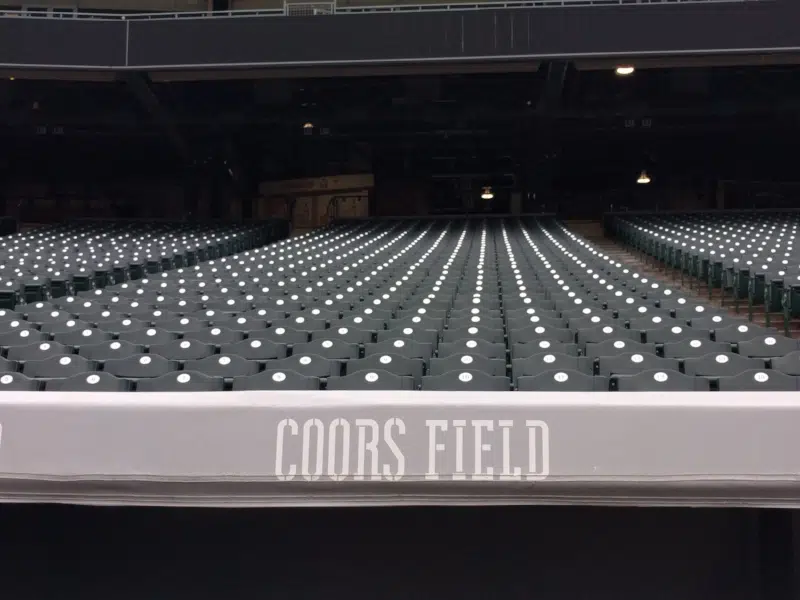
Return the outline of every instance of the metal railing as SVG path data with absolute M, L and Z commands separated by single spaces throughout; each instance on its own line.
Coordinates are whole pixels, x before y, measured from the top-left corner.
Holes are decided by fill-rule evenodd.
M 287 16 L 320 16 L 331 15 L 336 12 L 336 6 L 335 2 L 317 2 L 303 3 L 287 2 L 284 7 L 284 11 Z
M 408 4 L 361 6 L 337 6 L 335 2 L 308 2 L 302 3 L 286 2 L 282 8 L 271 8 L 248 10 L 129 13 L 113 13 L 70 11 L 62 8 L 50 11 L 5 10 L 0 7 L 0 18 L 108 20 L 155 20 L 236 18 L 278 16 L 323 16 L 351 14 L 481 10 L 525 8 L 623 6 L 648 6 L 684 4 L 720 4 L 766 2 L 772 2 L 776 0 L 511 0 L 487 2 L 457 2 L 437 4 Z
M 38 11 L 10 10 L 0 9 L 0 17 L 36 19 L 50 19 L 71 20 L 75 19 L 88 20 L 120 21 L 129 20 L 159 20 L 192 19 L 226 18 L 272 16 L 283 16 L 287 14 L 285 6 L 280 8 L 241 10 L 217 11 L 142 12 L 118 12 L 112 13 L 94 12 L 66 11 L 62 9 L 50 12 Z
M 762 2 L 767 2 L 775 0 L 513 0 L 504 2 L 467 2 L 440 4 L 396 5 L 356 6 L 336 7 L 336 14 L 418 12 L 434 11 L 465 10 L 508 9 L 515 8 L 549 8 L 615 6 L 638 6 L 688 4 L 720 4 Z

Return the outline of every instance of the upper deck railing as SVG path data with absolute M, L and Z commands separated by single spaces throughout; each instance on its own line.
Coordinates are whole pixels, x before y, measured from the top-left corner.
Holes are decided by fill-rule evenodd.
M 650 6 L 684 4 L 719 4 L 769 2 L 775 0 L 510 0 L 498 2 L 459 2 L 436 4 L 408 4 L 365 6 L 340 6 L 333 2 L 285 2 L 284 7 L 246 10 L 160 12 L 139 13 L 135 12 L 123 13 L 84 12 L 62 8 L 56 8 L 49 10 L 5 10 L 0 7 L 0 17 L 12 17 L 30 19 L 71 19 L 116 21 L 137 20 L 210 19 L 279 16 L 325 16 L 370 13 L 395 13 L 534 8 L 596 7 L 601 6 Z

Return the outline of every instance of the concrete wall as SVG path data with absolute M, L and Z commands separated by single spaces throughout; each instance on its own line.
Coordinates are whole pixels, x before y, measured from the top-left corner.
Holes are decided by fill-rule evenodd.
M 306 230 L 326 225 L 334 218 L 363 218 L 369 216 L 369 195 L 374 185 L 374 178 L 372 174 L 360 174 L 291 180 L 262 182 L 259 186 L 260 197 L 255 200 L 253 213 L 260 218 L 273 217 L 291 218 L 293 230 Z
M 409 179 L 380 179 L 376 182 L 375 203 L 375 216 L 423 216 L 429 214 L 430 202 L 430 185 L 428 181 Z

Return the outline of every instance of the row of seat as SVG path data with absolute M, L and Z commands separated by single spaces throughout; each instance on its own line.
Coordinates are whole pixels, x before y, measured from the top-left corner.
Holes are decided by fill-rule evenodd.
M 141 222 L 129 223 L 105 222 L 85 222 L 47 226 L 6 236 L 0 242 L 0 306 L 12 309 L 21 302 L 32 302 L 91 290 L 175 268 L 187 267 L 262 245 L 275 237 L 275 231 L 271 223 L 252 225 L 214 225 Z
M 399 375 L 383 370 L 363 370 L 326 380 L 300 374 L 295 371 L 269 369 L 256 374 L 234 377 L 231 381 L 199 371 L 179 371 L 148 379 L 134 379 L 120 378 L 106 372 L 82 373 L 61 379 L 38 380 L 19 373 L 0 374 L 0 391 L 120 392 L 125 391 L 158 392 L 195 392 L 271 390 L 352 390 L 409 391 L 418 389 L 413 377 Z M 777 372 L 753 369 L 735 375 L 712 378 L 688 376 L 674 371 L 649 370 L 629 375 L 598 376 L 574 371 L 550 370 L 535 376 L 518 377 L 515 389 L 520 391 L 563 392 L 617 391 L 626 392 L 661 391 L 800 391 L 800 377 Z M 503 376 L 494 376 L 482 371 L 458 370 L 435 376 L 424 376 L 420 387 L 422 391 L 501 392 L 512 389 L 510 378 Z
M 86 361 L 103 363 L 123 360 L 140 355 L 182 363 L 220 356 L 233 356 L 260 362 L 312 356 L 327 361 L 375 360 L 386 356 L 418 361 L 428 370 L 436 370 L 438 365 L 484 365 L 493 372 L 504 370 L 507 364 L 502 352 L 491 352 L 497 344 L 461 347 L 457 344 L 439 344 L 435 358 L 429 354 L 430 346 L 408 341 L 395 339 L 379 344 L 368 344 L 364 348 L 330 339 L 293 346 L 291 354 L 287 345 L 259 339 L 248 339 L 217 346 L 186 338 L 148 347 L 121 340 L 82 346 L 78 349 L 53 341 L 8 348 L 6 355 L 0 359 L 0 369 L 12 364 L 44 363 L 55 359 L 73 365 Z M 617 339 L 598 343 L 587 343 L 585 351 L 578 353 L 576 344 L 563 344 L 554 349 L 548 341 L 530 344 L 530 353 L 520 357 L 513 357 L 510 364 L 515 371 L 538 361 L 551 362 L 561 357 L 566 360 L 580 359 L 588 364 L 598 363 L 600 371 L 606 365 L 619 364 L 623 357 L 634 357 L 637 363 L 675 365 L 711 356 L 725 356 L 730 361 L 746 361 L 782 365 L 788 366 L 800 352 L 795 351 L 778 358 L 771 358 L 774 353 L 762 352 L 762 347 L 771 348 L 761 340 L 736 345 L 739 352 L 732 352 L 729 344 L 685 342 L 665 345 L 660 349 L 656 346 Z
M 229 322 L 219 321 L 211 323 L 186 317 L 171 318 L 164 321 L 146 322 L 130 319 L 106 323 L 95 323 L 75 320 L 46 324 L 14 320 L 0 325 L 0 347 L 8 351 L 51 341 L 64 346 L 108 348 L 103 343 L 113 339 L 144 346 L 173 346 L 178 353 L 182 348 L 191 354 L 193 341 L 218 347 L 248 339 L 259 339 L 337 358 L 355 358 L 359 352 L 358 345 L 366 345 L 374 349 L 398 339 L 427 344 L 429 357 L 440 345 L 444 354 L 450 354 L 469 340 L 480 342 L 490 351 L 492 346 L 508 341 L 515 357 L 529 355 L 531 349 L 550 348 L 556 345 L 599 355 L 596 345 L 611 341 L 631 342 L 630 348 L 645 352 L 657 352 L 669 357 L 693 356 L 713 351 L 732 351 L 753 357 L 781 356 L 798 349 L 798 342 L 757 326 L 736 325 L 718 330 L 707 330 L 685 325 L 675 325 L 643 330 L 613 324 L 613 318 L 609 317 L 607 324 L 590 327 L 576 327 L 574 319 L 563 322 L 535 317 L 536 322 L 498 319 L 468 326 L 451 328 L 424 317 L 390 320 L 385 324 L 376 319 L 374 325 L 355 318 L 320 324 L 320 329 L 286 327 L 283 321 L 270 321 L 237 316 Z M 451 317 L 450 325 L 461 319 Z
M 773 313 L 783 313 L 784 331 L 788 336 L 790 319 L 800 317 L 800 249 L 794 246 L 800 219 L 797 213 L 787 212 L 770 214 L 765 212 L 725 213 L 716 212 L 701 214 L 657 214 L 620 216 L 611 220 L 612 229 L 618 240 L 659 264 L 677 270 L 692 281 L 696 279 L 707 285 L 709 299 L 717 289 L 723 303 L 732 299 L 735 310 L 739 313 L 741 301 L 746 301 L 748 318 L 752 320 L 755 307 L 763 306 L 767 326 Z
M 237 378 L 267 378 L 264 374 L 289 373 L 318 380 L 317 387 L 332 389 L 364 370 L 377 374 L 381 385 L 412 389 L 524 389 L 533 384 L 545 387 L 544 373 L 567 373 L 565 380 L 548 377 L 566 390 L 589 376 L 593 389 L 617 389 L 617 380 L 639 381 L 637 373 L 655 369 L 673 381 L 694 377 L 694 387 L 708 389 L 708 377 L 729 378 L 748 368 L 767 372 L 771 380 L 779 380 L 792 361 L 772 360 L 800 350 L 796 341 L 705 306 L 610 259 L 555 221 L 497 220 L 367 222 L 326 228 L 274 244 L 84 291 L 74 296 L 44 299 L 0 312 L 0 338 L 7 374 L 22 381 L 28 375 L 51 388 L 80 375 L 121 379 L 138 388 L 143 381 L 174 381 L 188 373 L 197 386 L 202 374 L 230 390 Z M 288 390 L 298 378 L 286 376 L 280 383 Z M 714 369 L 694 367 L 713 360 Z

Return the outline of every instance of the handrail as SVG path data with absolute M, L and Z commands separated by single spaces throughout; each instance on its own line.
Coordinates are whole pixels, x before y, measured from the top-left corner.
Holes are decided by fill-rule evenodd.
M 770 1 L 772 0 L 649 0 L 645 2 L 638 0 L 509 0 L 511 1 L 473 2 L 457 2 L 446 4 L 394 5 L 356 6 L 336 7 L 336 14 L 346 13 L 399 12 L 415 12 L 461 10 L 479 10 L 513 8 L 583 7 L 596 6 L 636 6 L 641 7 L 668 4 L 706 4 L 758 2 Z
M 52 11 L 43 12 L 35 11 L 8 10 L 0 9 L 0 17 L 43 19 L 63 19 L 70 20 L 74 19 L 89 20 L 121 21 L 130 20 L 157 20 L 190 19 L 225 18 L 238 17 L 271 16 L 284 16 L 286 9 L 282 8 L 217 11 L 197 11 L 163 12 L 141 13 L 137 12 L 125 13 L 111 13 L 68 11 L 62 8 L 57 8 Z
M 642 7 L 669 4 L 717 4 L 767 2 L 775 0 L 582 0 L 510 0 L 506 1 L 474 2 L 457 2 L 437 4 L 428 4 L 353 6 L 338 6 L 333 4 L 332 15 L 344 14 L 412 12 L 480 10 L 523 8 L 621 6 L 631 6 Z M 0 18 L 45 19 L 67 19 L 116 21 L 137 20 L 208 19 L 277 16 L 285 16 L 289 14 L 285 7 L 296 3 L 288 2 L 284 7 L 259 9 L 216 11 L 155 12 L 110 13 L 73 11 L 58 7 L 44 11 L 7 10 L 0 8 Z M 308 2 L 300 2 L 299 5 L 313 4 Z

